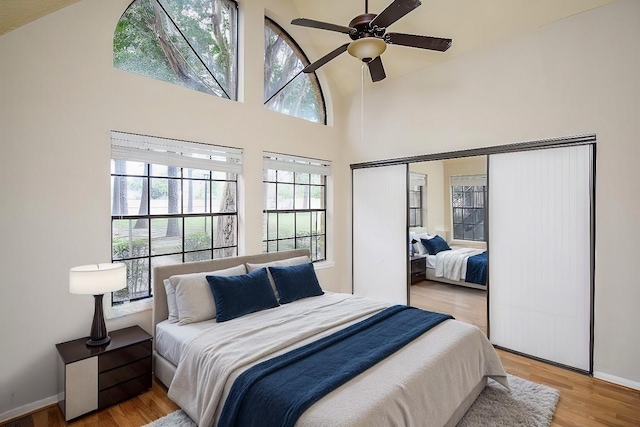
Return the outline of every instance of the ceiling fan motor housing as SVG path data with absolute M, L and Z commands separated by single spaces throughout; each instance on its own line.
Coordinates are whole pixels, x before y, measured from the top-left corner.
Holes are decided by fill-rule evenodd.
M 357 31 L 352 31 L 348 34 L 352 40 L 356 40 L 365 37 L 382 37 L 386 29 L 377 27 L 371 28 L 369 24 L 377 15 L 372 13 L 365 13 L 357 16 L 349 22 L 349 27 L 353 28 Z

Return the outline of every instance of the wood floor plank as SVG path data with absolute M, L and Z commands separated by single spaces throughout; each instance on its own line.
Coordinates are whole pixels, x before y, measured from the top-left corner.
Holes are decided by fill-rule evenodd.
M 501 350 L 497 350 L 507 372 L 525 379 L 550 386 L 560 390 L 560 398 L 552 422 L 552 427 L 599 427 L 603 426 L 640 427 L 640 391 L 630 389 Z M 99 412 L 87 415 L 70 424 L 66 423 L 57 404 L 1 425 L 5 427 L 57 427 L 69 425 L 75 427 L 139 427 L 180 408 L 168 398 L 166 388 L 155 380 L 150 390 L 132 399 Z M 424 281 L 411 287 L 411 304 L 424 309 L 452 314 L 458 320 L 475 325 L 486 333 L 486 291 Z

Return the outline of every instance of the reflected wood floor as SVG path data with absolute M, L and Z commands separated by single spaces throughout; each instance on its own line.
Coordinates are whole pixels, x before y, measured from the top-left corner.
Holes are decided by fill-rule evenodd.
M 560 399 L 551 426 L 589 427 L 594 426 L 640 426 L 640 392 L 506 352 L 499 350 L 497 351 L 508 373 L 539 383 L 545 384 L 560 390 Z M 53 405 L 16 420 L 3 424 L 4 427 L 53 427 L 70 425 L 76 427 L 139 427 L 172 412 L 179 408 L 167 396 L 167 389 L 154 379 L 152 389 L 136 397 L 102 411 L 82 417 L 78 420 L 68 424 L 64 420 L 57 405 Z M 411 287 L 411 305 L 430 310 L 450 313 L 458 320 L 476 325 L 486 333 L 486 291 L 425 281 Z
M 501 350 L 497 350 L 507 372 L 525 379 L 550 386 L 560 391 L 560 398 L 552 422 L 552 426 L 570 426 L 579 427 L 602 426 L 617 426 L 640 427 L 640 392 L 600 380 L 581 374 L 520 356 Z M 424 281 L 411 286 L 410 303 L 414 306 L 428 310 L 452 314 L 457 320 L 476 325 L 486 334 L 487 328 L 487 310 L 486 291 L 435 282 Z

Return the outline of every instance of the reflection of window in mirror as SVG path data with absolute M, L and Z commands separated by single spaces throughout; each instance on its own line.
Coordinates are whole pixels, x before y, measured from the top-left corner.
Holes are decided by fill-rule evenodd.
M 409 206 L 409 227 L 419 227 L 423 226 L 423 189 L 425 185 L 425 176 L 426 175 L 414 172 L 410 172 L 410 182 L 408 194 Z
M 468 176 L 451 176 L 451 199 L 452 213 L 453 239 L 457 240 L 480 241 L 485 241 L 484 228 L 486 193 L 486 175 L 470 175 Z

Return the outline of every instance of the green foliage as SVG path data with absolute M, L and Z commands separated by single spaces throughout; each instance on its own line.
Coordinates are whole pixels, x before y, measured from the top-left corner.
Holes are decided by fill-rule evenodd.
M 117 25 L 113 41 L 114 66 L 123 69 L 204 92 L 224 96 L 219 86 L 223 86 L 231 98 L 235 98 L 236 38 L 235 31 L 235 4 L 222 0 L 161 0 L 162 7 L 154 0 L 135 0 L 123 15 Z
M 199 232 L 195 233 L 192 233 L 185 237 L 185 251 L 192 251 L 211 248 L 211 234 L 203 232 Z
M 148 256 L 148 241 L 145 239 L 134 239 L 130 242 L 128 238 L 124 237 L 117 237 L 113 239 L 112 247 L 113 245 L 113 259 L 116 260 L 130 258 Z
M 144 258 L 125 261 L 127 268 L 127 287 L 113 293 L 112 300 L 115 304 L 148 294 L 149 278 L 148 258 Z M 140 257 L 145 257 L 149 255 L 148 242 L 146 239 L 135 239 L 131 241 L 125 237 L 118 237 L 113 239 L 113 260 Z
M 297 52 L 298 48 L 293 46 L 289 40 L 285 39 L 281 29 L 277 28 L 273 22 L 265 19 L 265 74 L 264 78 L 265 90 L 265 101 L 288 82 L 294 75 L 304 67 L 300 54 Z M 320 89 L 314 75 L 301 73 L 274 98 L 266 105 L 269 109 L 315 122 L 323 122 L 325 114 Z

